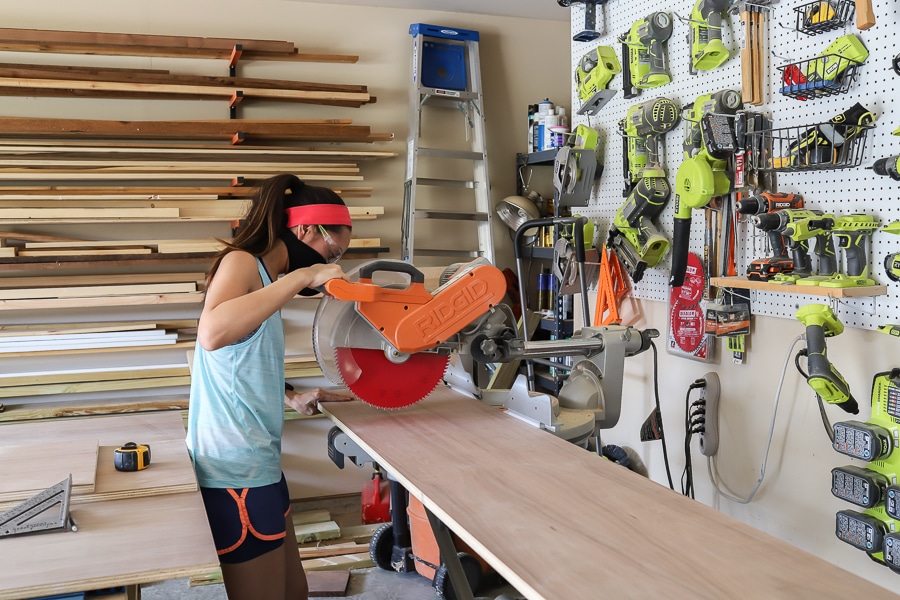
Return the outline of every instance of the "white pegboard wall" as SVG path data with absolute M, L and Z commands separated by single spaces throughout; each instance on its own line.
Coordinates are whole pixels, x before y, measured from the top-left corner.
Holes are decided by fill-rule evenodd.
M 866 169 L 878 158 L 900 153 L 900 137 L 891 135 L 900 125 L 900 110 L 894 101 L 900 94 L 900 77 L 893 72 L 890 62 L 900 51 L 900 5 L 894 0 L 872 0 L 877 25 L 866 31 L 856 30 L 854 15 L 845 28 L 810 37 L 795 30 L 795 8 L 809 0 L 784 0 L 774 5 L 767 20 L 768 59 L 765 105 L 753 109 L 770 114 L 775 128 L 821 123 L 859 102 L 878 117 L 874 129 L 869 133 L 861 167 L 847 169 L 777 174 L 778 191 L 803 194 L 807 207 L 837 213 L 863 212 L 877 216 L 882 225 L 900 219 L 900 183 Z M 636 98 L 627 101 L 622 94 L 622 73 L 614 78 L 609 87 L 620 92 L 594 117 L 576 115 L 580 103 L 574 86 L 571 100 L 573 125 L 585 124 L 600 130 L 600 156 L 606 167 L 587 207 L 578 211 L 598 223 L 599 240 L 604 240 L 615 213 L 623 201 L 623 151 L 618 125 L 630 106 L 663 95 L 682 107 L 700 95 L 728 88 L 741 91 L 740 51 L 741 37 L 739 17 L 729 13 L 724 21 L 722 37 L 732 56 L 717 70 L 689 74 L 689 24 L 681 20 L 689 17 L 695 0 L 679 0 L 674 3 L 661 0 L 613 0 L 597 8 L 597 28 L 602 37 L 591 42 L 572 42 L 571 67 L 573 73 L 583 55 L 599 45 L 612 46 L 621 60 L 619 38 L 635 21 L 657 11 L 669 11 L 674 21 L 673 33 L 666 46 L 672 83 L 643 92 Z M 900 251 L 900 236 L 877 231 L 869 239 L 870 276 L 888 288 L 888 296 L 835 301 L 827 297 L 768 292 L 752 292 L 753 313 L 793 319 L 797 307 L 812 302 L 830 303 L 846 326 L 872 329 L 887 322 L 900 322 L 900 283 L 890 281 L 883 270 L 884 256 Z M 780 64 L 814 58 L 839 36 L 856 32 L 870 53 L 848 93 L 802 102 L 779 94 Z M 682 144 L 685 125 L 683 121 L 665 137 L 665 163 L 673 195 L 658 221 L 662 231 L 671 241 L 674 222 L 674 176 L 682 160 Z M 634 285 L 635 297 L 667 302 L 671 251 L 657 267 L 647 270 L 641 282 Z M 749 262 L 764 255 L 764 238 L 748 223 L 742 223 L 738 232 L 736 254 L 739 274 L 745 273 Z M 693 211 L 690 251 L 702 255 L 705 211 Z M 571 21 L 573 35 L 584 29 L 584 4 L 572 4 Z

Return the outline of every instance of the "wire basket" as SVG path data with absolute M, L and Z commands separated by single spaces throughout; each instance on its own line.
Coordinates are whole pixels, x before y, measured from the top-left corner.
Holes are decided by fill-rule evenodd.
M 858 69 L 862 63 L 839 55 L 829 54 L 811 59 L 780 66 L 782 87 L 778 89 L 781 94 L 801 101 L 822 97 L 846 93 L 858 75 Z
M 766 129 L 748 133 L 751 168 L 760 171 L 817 171 L 850 168 L 860 166 L 865 150 L 867 137 L 874 124 L 852 125 L 827 122 L 813 125 L 798 126 L 775 129 Z
M 851 18 L 854 12 L 855 3 L 850 0 L 816 0 L 794 8 L 796 15 L 796 22 L 795 27 L 799 32 L 809 35 L 815 35 L 845 27 Z

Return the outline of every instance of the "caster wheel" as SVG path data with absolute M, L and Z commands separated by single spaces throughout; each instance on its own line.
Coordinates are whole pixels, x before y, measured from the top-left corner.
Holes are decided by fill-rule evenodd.
M 466 553 L 461 552 L 457 554 L 463 568 L 470 590 L 475 591 L 479 586 L 482 574 L 481 566 L 477 559 Z M 445 565 L 441 565 L 436 571 L 433 583 L 437 597 L 441 600 L 456 600 L 456 596 L 453 590 L 449 574 Z
M 388 522 L 379 527 L 372 536 L 369 547 L 369 554 L 375 565 L 384 570 L 393 570 L 391 563 L 393 547 L 393 531 L 392 524 Z

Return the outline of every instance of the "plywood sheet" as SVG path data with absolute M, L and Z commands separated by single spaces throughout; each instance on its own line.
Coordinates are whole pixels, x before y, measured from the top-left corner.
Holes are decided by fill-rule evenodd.
M 75 502 L 93 502 L 104 500 L 131 498 L 195 491 L 199 488 L 193 471 L 184 469 L 182 464 L 187 451 L 183 439 L 163 440 L 150 444 L 151 456 L 150 466 L 144 470 L 133 472 L 119 472 L 114 469 L 114 451 L 117 446 L 100 446 L 95 488 L 93 493 L 81 495 L 75 498 Z M 136 443 L 145 443 L 138 439 Z
M 0 579 L 0 600 L 7 600 L 158 581 L 208 573 L 219 567 L 199 491 L 130 499 L 73 504 L 71 514 L 78 526 L 78 531 L 35 536 L 7 537 L 0 546 L 0 561 L 4 574 Z M 194 472 L 183 444 L 185 431 L 180 411 L 79 419 L 61 419 L 45 422 L 0 425 L 0 448 L 29 444 L 37 440 L 55 440 L 70 444 L 85 439 L 104 446 L 118 445 L 132 439 L 158 446 L 165 441 L 181 441 L 182 451 L 173 455 L 173 477 L 181 478 Z
M 726 598 L 738 596 L 750 598 L 852 597 L 895 598 L 889 591 L 776 538 L 477 401 L 441 388 L 427 399 L 403 410 L 383 411 L 359 402 L 323 403 L 322 408 L 386 471 L 395 477 L 529 600 L 568 598 L 652 598 L 664 591 L 667 599 Z
M 82 494 L 92 492 L 95 488 L 95 478 L 97 469 L 98 443 L 96 439 L 83 439 L 72 441 L 61 441 L 42 443 L 34 441 L 28 444 L 6 446 L 0 445 L 0 503 L 14 503 L 23 501 L 72 475 L 73 486 L 72 494 Z

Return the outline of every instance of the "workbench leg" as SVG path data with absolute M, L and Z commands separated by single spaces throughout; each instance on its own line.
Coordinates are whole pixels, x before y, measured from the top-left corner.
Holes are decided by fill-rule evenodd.
M 456 600 L 475 600 L 456 550 L 449 528 L 426 507 L 426 512 L 439 548 L 442 562 L 446 567 L 450 578 Z
M 127 600 L 141 600 L 141 593 L 140 584 L 134 584 L 132 585 L 126 585 L 126 596 Z

